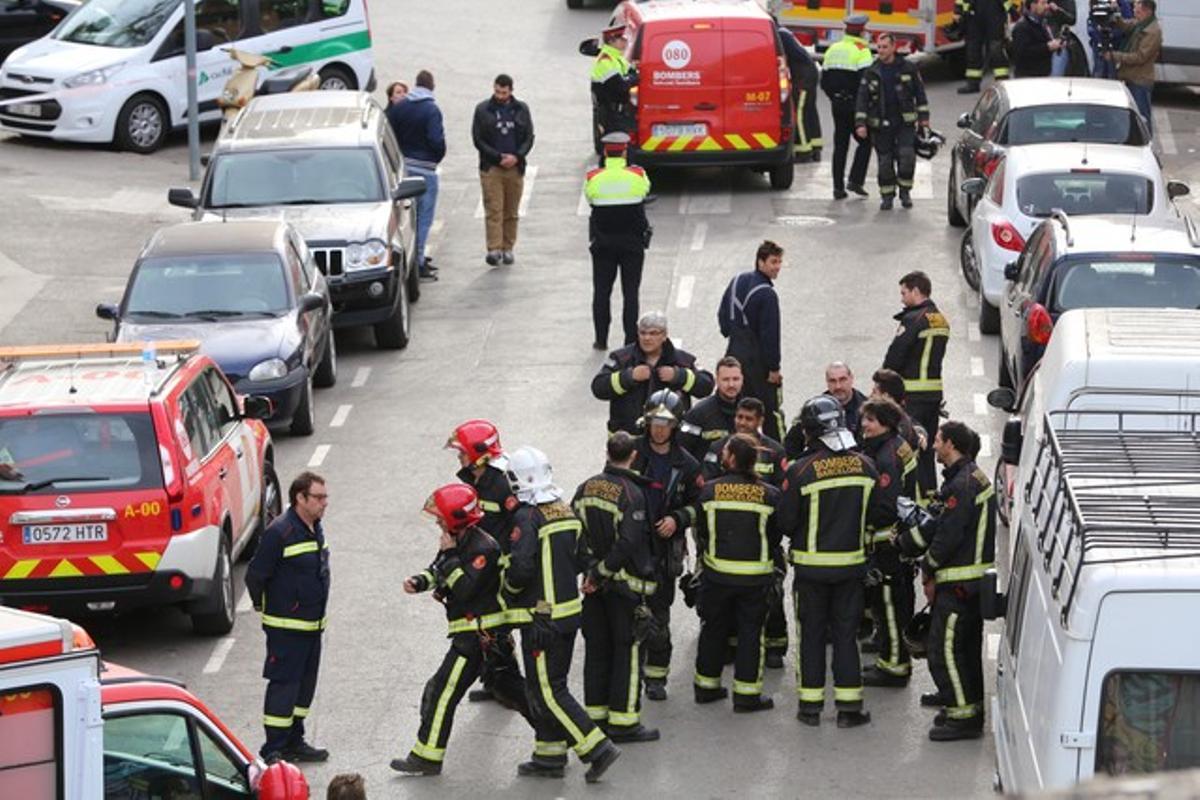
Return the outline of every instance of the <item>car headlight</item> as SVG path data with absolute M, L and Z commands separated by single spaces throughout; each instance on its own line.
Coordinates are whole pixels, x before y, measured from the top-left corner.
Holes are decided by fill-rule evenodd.
M 345 252 L 345 268 L 349 270 L 375 268 L 387 266 L 389 253 L 387 244 L 380 239 L 372 239 L 365 242 L 349 244 Z
M 284 377 L 288 371 L 288 367 L 284 360 L 277 358 L 272 358 L 263 361 L 257 364 L 249 371 L 248 378 L 253 381 L 257 381 L 278 379 Z
M 63 85 L 68 88 L 76 88 L 87 86 L 101 85 L 107 82 L 125 66 L 124 62 L 85 72 L 64 80 Z

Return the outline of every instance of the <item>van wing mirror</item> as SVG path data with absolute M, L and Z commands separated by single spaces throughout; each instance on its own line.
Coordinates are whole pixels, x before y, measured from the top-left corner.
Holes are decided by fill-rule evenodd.
M 1169 198 L 1173 200 L 1179 197 L 1190 195 L 1190 186 L 1182 181 L 1172 180 L 1167 182 L 1166 190 Z
M 976 177 L 965 180 L 960 184 L 960 191 L 965 195 L 972 197 L 981 197 L 986 189 L 986 179 Z
M 198 207 L 198 200 L 190 188 L 171 188 L 168 192 L 168 201 L 171 205 L 186 208 L 194 209 Z
M 119 316 L 118 306 L 114 304 L 109 304 L 101 303 L 96 306 L 95 313 L 98 318 L 111 321 L 117 321 Z
M 986 397 L 988 405 L 998 409 L 1011 412 L 1015 409 L 1016 403 L 1016 394 L 1012 389 L 1005 387 L 1000 387 L 989 391 Z
M 269 418 L 274 413 L 274 404 L 268 397 L 262 396 L 247 396 L 242 399 L 243 413 L 243 418 L 264 420 Z
M 963 112 L 958 118 L 956 124 L 959 129 L 968 129 L 973 123 L 973 118 L 971 112 Z
M 1019 464 L 1021 451 L 1023 444 L 1023 436 L 1022 421 L 1018 418 L 1012 418 L 1007 421 L 1003 429 L 1002 438 L 1001 459 L 1004 464 L 1015 466 Z M 1011 395 L 1011 390 L 1003 390 L 1008 391 Z
M 299 307 L 302 312 L 312 312 L 324 308 L 325 304 L 325 299 L 323 295 L 315 292 L 308 292 L 300 297 Z
M 425 178 L 418 176 L 403 178 L 397 186 L 392 195 L 394 200 L 399 200 L 406 199 L 423 195 L 426 191 L 426 187 Z
M 999 619 L 1005 616 L 1007 608 L 1007 595 L 998 591 L 998 572 L 993 568 L 987 570 L 984 574 L 981 582 L 980 599 L 981 610 L 983 618 L 989 620 Z
M 1007 263 L 1004 268 L 1004 276 L 1006 280 L 1011 281 L 1017 280 L 1019 273 L 1018 265 L 1016 261 L 1012 261 Z
M 588 38 L 580 42 L 578 49 L 579 53 L 585 56 L 594 57 L 598 55 L 600 51 L 600 45 L 598 39 L 594 38 Z

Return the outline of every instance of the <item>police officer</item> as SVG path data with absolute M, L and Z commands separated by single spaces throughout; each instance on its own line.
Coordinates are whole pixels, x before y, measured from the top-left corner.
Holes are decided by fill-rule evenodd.
M 583 592 L 582 629 L 585 640 L 584 700 L 587 713 L 617 743 L 659 740 L 659 731 L 641 725 L 641 651 L 635 614 L 644 620 L 650 615 L 647 599 L 657 589 L 652 533 L 644 494 L 645 478 L 631 469 L 636 455 L 634 436 L 618 431 L 607 442 L 607 462 L 603 472 L 584 481 L 578 488 L 571 505 L 583 524 Z
M 1019 11 L 1019 0 L 955 0 L 954 20 L 964 28 L 966 55 L 965 85 L 958 89 L 959 94 L 978 94 L 985 67 L 990 66 L 996 80 L 1008 79 L 1010 73 L 1008 57 L 1005 51 L 1008 19 L 1016 17 Z
M 775 565 L 771 554 L 777 549 L 780 537 L 774 518 L 779 499 L 778 489 L 763 482 L 757 475 L 758 449 L 755 439 L 739 432 L 724 442 L 720 457 L 724 474 L 704 485 L 697 502 L 696 543 L 703 560 L 698 608 L 702 622 L 697 651 L 693 693 L 697 703 L 717 702 L 729 695 L 721 680 L 725 649 L 731 634 L 736 636 L 733 711 L 752 712 L 774 708 L 773 699 L 763 696 L 763 628 L 767 610 L 767 594 L 774 579 Z
M 816 93 L 820 80 L 820 70 L 813 58 L 788 28 L 777 22 L 777 29 L 791 77 L 791 99 L 794 115 L 794 162 L 819 162 L 823 143 Z
M 330 584 L 329 553 L 321 523 L 329 501 L 324 478 L 305 470 L 295 478 L 289 488 L 290 508 L 267 527 L 244 576 L 253 607 L 261 613 L 261 622 L 267 638 L 267 655 L 262 676 L 268 680 L 264 703 L 265 742 L 259 753 L 265 761 L 279 760 L 322 762 L 330 757 L 327 749 L 314 747 L 304 740 L 304 722 L 315 694 Z
M 697 461 L 703 460 L 713 442 L 723 439 L 734 432 L 734 420 L 743 386 L 743 374 L 740 362 L 732 356 L 724 356 L 717 362 L 715 370 L 715 391 L 709 396 L 698 401 L 684 416 L 679 429 L 679 441 Z
M 591 206 L 589 234 L 593 284 L 592 315 L 595 333 L 593 349 L 607 350 L 607 338 L 611 318 L 610 301 L 613 284 L 620 273 L 623 304 L 624 344 L 630 345 L 636 342 L 640 287 L 645 250 L 649 243 L 651 229 L 646 218 L 644 201 L 650 189 L 650 181 L 641 167 L 628 165 L 626 159 L 630 135 L 617 131 L 603 136 L 604 166 L 588 172 L 584 192 Z
M 975 461 L 980 443 L 978 435 L 963 423 L 949 420 L 940 427 L 932 445 L 943 468 L 944 483 L 936 498 L 940 513 L 927 525 L 902 528 L 897 544 L 908 556 L 921 555 L 922 571 L 934 584 L 928 652 L 929 666 L 938 691 L 921 695 L 921 705 L 943 707 L 928 735 L 934 741 L 981 738 L 984 730 L 984 690 L 982 660 L 983 619 L 980 604 L 980 584 L 986 570 L 993 566 L 995 555 L 995 518 L 996 504 L 993 486 Z
M 826 394 L 807 400 L 800 414 L 808 445 L 804 454 L 789 466 L 782 488 L 778 523 L 784 534 L 790 537 L 797 636 L 800 652 L 797 674 L 798 720 L 807 725 L 818 726 L 825 699 L 827 630 L 833 646 L 834 694 L 838 727 L 847 728 L 869 723 L 870 714 L 862 710 L 863 698 L 862 676 L 856 637 L 864 606 L 863 580 L 866 574 L 865 524 L 878 474 L 870 459 L 852 450 L 857 443 L 845 427 L 840 403 Z
M 871 149 L 867 138 L 857 138 L 848 183 L 846 179 L 846 164 L 850 142 L 855 130 L 855 106 L 862 72 L 874 62 L 870 48 L 863 35 L 863 29 L 869 21 L 867 14 L 853 14 L 844 19 L 844 36 L 825 51 L 820 85 L 829 98 L 834 122 L 833 197 L 839 200 L 847 198 L 847 190 L 866 197 L 865 184 Z
M 718 318 L 721 334 L 728 339 L 726 355 L 734 356 L 741 362 L 744 376 L 743 395 L 755 397 L 763 402 L 767 413 L 763 428 L 764 434 L 780 442 L 786 429 L 782 410 L 782 389 L 779 300 L 773 281 L 777 279 L 783 265 L 783 248 L 767 239 L 757 249 L 754 270 L 736 275 L 726 288 L 718 310 Z
M 602 33 L 602 44 L 591 70 L 591 89 L 597 114 L 598 138 L 617 131 L 633 135 L 637 129 L 633 106 L 630 101 L 630 88 L 637 84 L 637 73 L 625 56 L 628 41 L 625 26 L 619 25 L 605 29 Z
M 507 618 L 499 603 L 501 549 L 498 543 L 478 526 L 485 516 L 474 488 L 455 482 L 436 489 L 425 502 L 424 511 L 434 517 L 441 531 L 438 556 L 426 570 L 405 580 L 404 591 L 410 595 L 432 590 L 435 598 L 445 606 L 451 645 L 440 667 L 426 684 L 422 697 L 418 739 L 407 756 L 390 761 L 391 769 L 406 774 L 425 776 L 441 775 L 445 751 L 459 702 L 482 668 L 495 631 L 504 627 Z M 507 673 L 495 689 L 528 715 L 523 683 L 518 673 Z
M 609 433 L 621 430 L 634 434 L 638 433 L 638 423 L 649 397 L 663 388 L 678 391 L 681 402 L 680 414 L 686 411 L 689 397 L 702 398 L 711 393 L 713 386 L 712 373 L 697 367 L 695 358 L 691 353 L 675 347 L 668 336 L 667 319 L 663 312 L 653 311 L 642 315 L 638 322 L 637 341 L 611 353 L 592 382 L 592 393 L 597 399 L 610 401 L 608 427 Z
M 937 430 L 943 397 L 942 364 L 950 334 L 949 323 L 931 299 L 932 285 L 928 276 L 922 271 L 913 271 L 903 276 L 899 281 L 901 301 L 904 308 L 893 317 L 899 322 L 895 335 L 885 355 L 883 366 L 902 375 L 907 396 L 905 406 L 914 422 L 927 433 Z M 920 452 L 917 477 L 919 496 L 924 498 L 937 487 L 933 449 L 927 448 Z
M 658 390 L 648 399 L 642 421 L 645 434 L 637 439 L 634 469 L 648 480 L 645 489 L 649 516 L 655 532 L 654 548 L 658 586 L 648 602 L 655 621 L 653 637 L 646 641 L 646 659 L 643 671 L 647 699 L 659 701 L 667 699 L 666 685 L 673 650 L 670 632 L 670 611 L 675 595 L 677 577 L 682 574 L 686 543 L 686 529 L 695 523 L 694 503 L 704 482 L 699 463 L 677 442 L 677 431 L 683 411 L 682 401 L 678 393 L 668 390 Z
M 859 89 L 855 115 L 857 136 L 865 138 L 869 131 L 875 147 L 878 163 L 878 178 L 881 196 L 880 210 L 892 209 L 898 185 L 901 204 L 904 208 L 912 208 L 911 192 L 916 164 L 916 127 L 928 128 L 929 124 L 929 108 L 924 86 L 919 71 L 907 59 L 897 56 L 894 35 L 882 32 L 877 38 L 878 58 L 863 74 Z
M 508 475 L 519 504 L 514 513 L 511 559 L 502 577 L 501 600 L 510 621 L 520 626 L 528 701 L 536 735 L 532 759 L 517 766 L 519 776 L 563 777 L 568 743 L 589 767 L 585 776 L 588 783 L 596 782 L 621 753 L 572 696 L 567 685 L 575 636 L 579 628 L 582 603 L 578 594 L 576 556 L 582 524 L 562 498 L 562 491 L 554 485 L 551 465 L 545 455 L 534 447 L 522 447 L 509 455 Z

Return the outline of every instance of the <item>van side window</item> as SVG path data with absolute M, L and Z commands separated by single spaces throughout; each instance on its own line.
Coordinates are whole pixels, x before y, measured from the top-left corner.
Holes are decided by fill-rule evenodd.
M 232 42 L 237 40 L 241 34 L 241 14 L 239 4 L 236 0 L 196 0 L 196 21 L 197 31 L 205 30 L 211 33 L 218 43 Z
M 1200 767 L 1200 672 L 1182 672 L 1116 671 L 1108 674 L 1103 683 L 1097 734 L 1095 773 L 1116 776 Z
M 381 144 L 388 170 L 387 180 L 389 188 L 394 187 L 403 176 L 403 164 L 401 154 L 390 125 L 383 125 L 381 129 Z
M 1018 652 L 1023 624 L 1023 618 L 1029 586 L 1031 558 L 1027 544 L 1021 540 L 1021 529 L 1018 527 L 1014 542 L 1015 556 L 1007 593 L 1009 606 L 1005 614 L 1005 632 L 1010 653 L 1015 656 Z
M 211 398 L 204 384 L 204 380 L 201 376 L 189 386 L 180 397 L 179 408 L 194 460 L 203 460 L 220 440 L 219 427 L 216 423 Z
M 239 418 L 238 407 L 235 399 L 229 387 L 216 369 L 210 367 L 205 370 L 204 375 L 214 402 L 215 419 L 219 426 L 219 434 L 222 438 L 237 426 Z
M 178 713 L 146 712 L 105 719 L 103 734 L 105 798 L 132 797 L 129 787 L 151 787 L 145 797 L 201 797 L 203 791 L 197 769 L 190 726 L 186 718 Z M 163 786 L 162 794 L 154 790 Z
M 309 0 L 259 0 L 259 23 L 262 33 L 268 33 L 302 24 L 308 19 L 310 4 Z
M 351 4 L 351 0 L 319 0 L 318 13 L 318 19 L 324 19 L 342 16 L 346 14 Z
M 63 715 L 62 698 L 59 689 L 49 683 L 12 687 L 0 696 L 4 711 L 0 723 L 0 727 L 5 745 L 4 753 L 0 755 L 0 787 L 25 787 L 32 791 L 34 787 L 43 788 L 47 797 L 61 797 L 63 792 L 63 741 L 56 734 L 56 721 Z

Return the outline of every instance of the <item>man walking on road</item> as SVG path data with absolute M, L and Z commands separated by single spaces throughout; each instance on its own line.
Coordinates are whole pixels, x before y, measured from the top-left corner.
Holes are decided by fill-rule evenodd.
M 718 310 L 718 318 L 721 334 L 728 339 L 726 354 L 737 358 L 742 365 L 744 377 L 743 396 L 756 397 L 763 402 L 766 412 L 762 433 L 777 441 L 781 441 L 786 428 L 782 411 L 782 389 L 779 300 L 773 282 L 782 270 L 784 249 L 767 239 L 756 250 L 755 270 L 737 275 L 727 286 Z
M 1156 16 L 1157 5 L 1155 0 L 1139 0 L 1134 8 L 1134 20 L 1117 19 L 1114 24 L 1124 33 L 1126 38 L 1118 51 L 1107 52 L 1103 57 L 1116 66 L 1117 78 L 1126 84 L 1149 130 L 1153 133 L 1151 98 L 1155 80 L 1155 65 L 1162 50 L 1163 34 Z
M 821 87 L 829 98 L 834 121 L 833 194 L 836 200 L 847 198 L 847 190 L 861 196 L 868 195 L 864 187 L 871 151 L 869 143 L 865 138 L 855 138 L 855 149 L 848 182 L 846 180 L 846 164 L 851 140 L 855 127 L 855 107 L 862 71 L 872 65 L 873 59 L 869 46 L 861 34 L 870 17 L 865 14 L 856 14 L 844 18 L 845 35 L 828 48 L 824 56 Z
M 434 99 L 434 78 L 428 70 L 421 70 L 416 76 L 415 87 L 408 92 L 403 102 L 392 103 L 387 110 L 387 116 L 404 157 L 405 175 L 423 177 L 427 190 L 417 198 L 417 224 L 415 250 L 421 278 L 428 281 L 436 280 L 436 269 L 425 255 L 425 247 L 436 209 L 439 182 L 438 165 L 445 156 L 446 148 L 442 114 Z
M 490 266 L 514 264 L 513 250 L 517 237 L 519 214 L 527 157 L 534 143 L 534 128 L 528 106 L 513 95 L 513 79 L 504 73 L 495 78 L 492 96 L 477 105 L 472 122 L 472 138 L 479 155 L 479 165 L 485 217 L 487 250 L 485 261 Z

